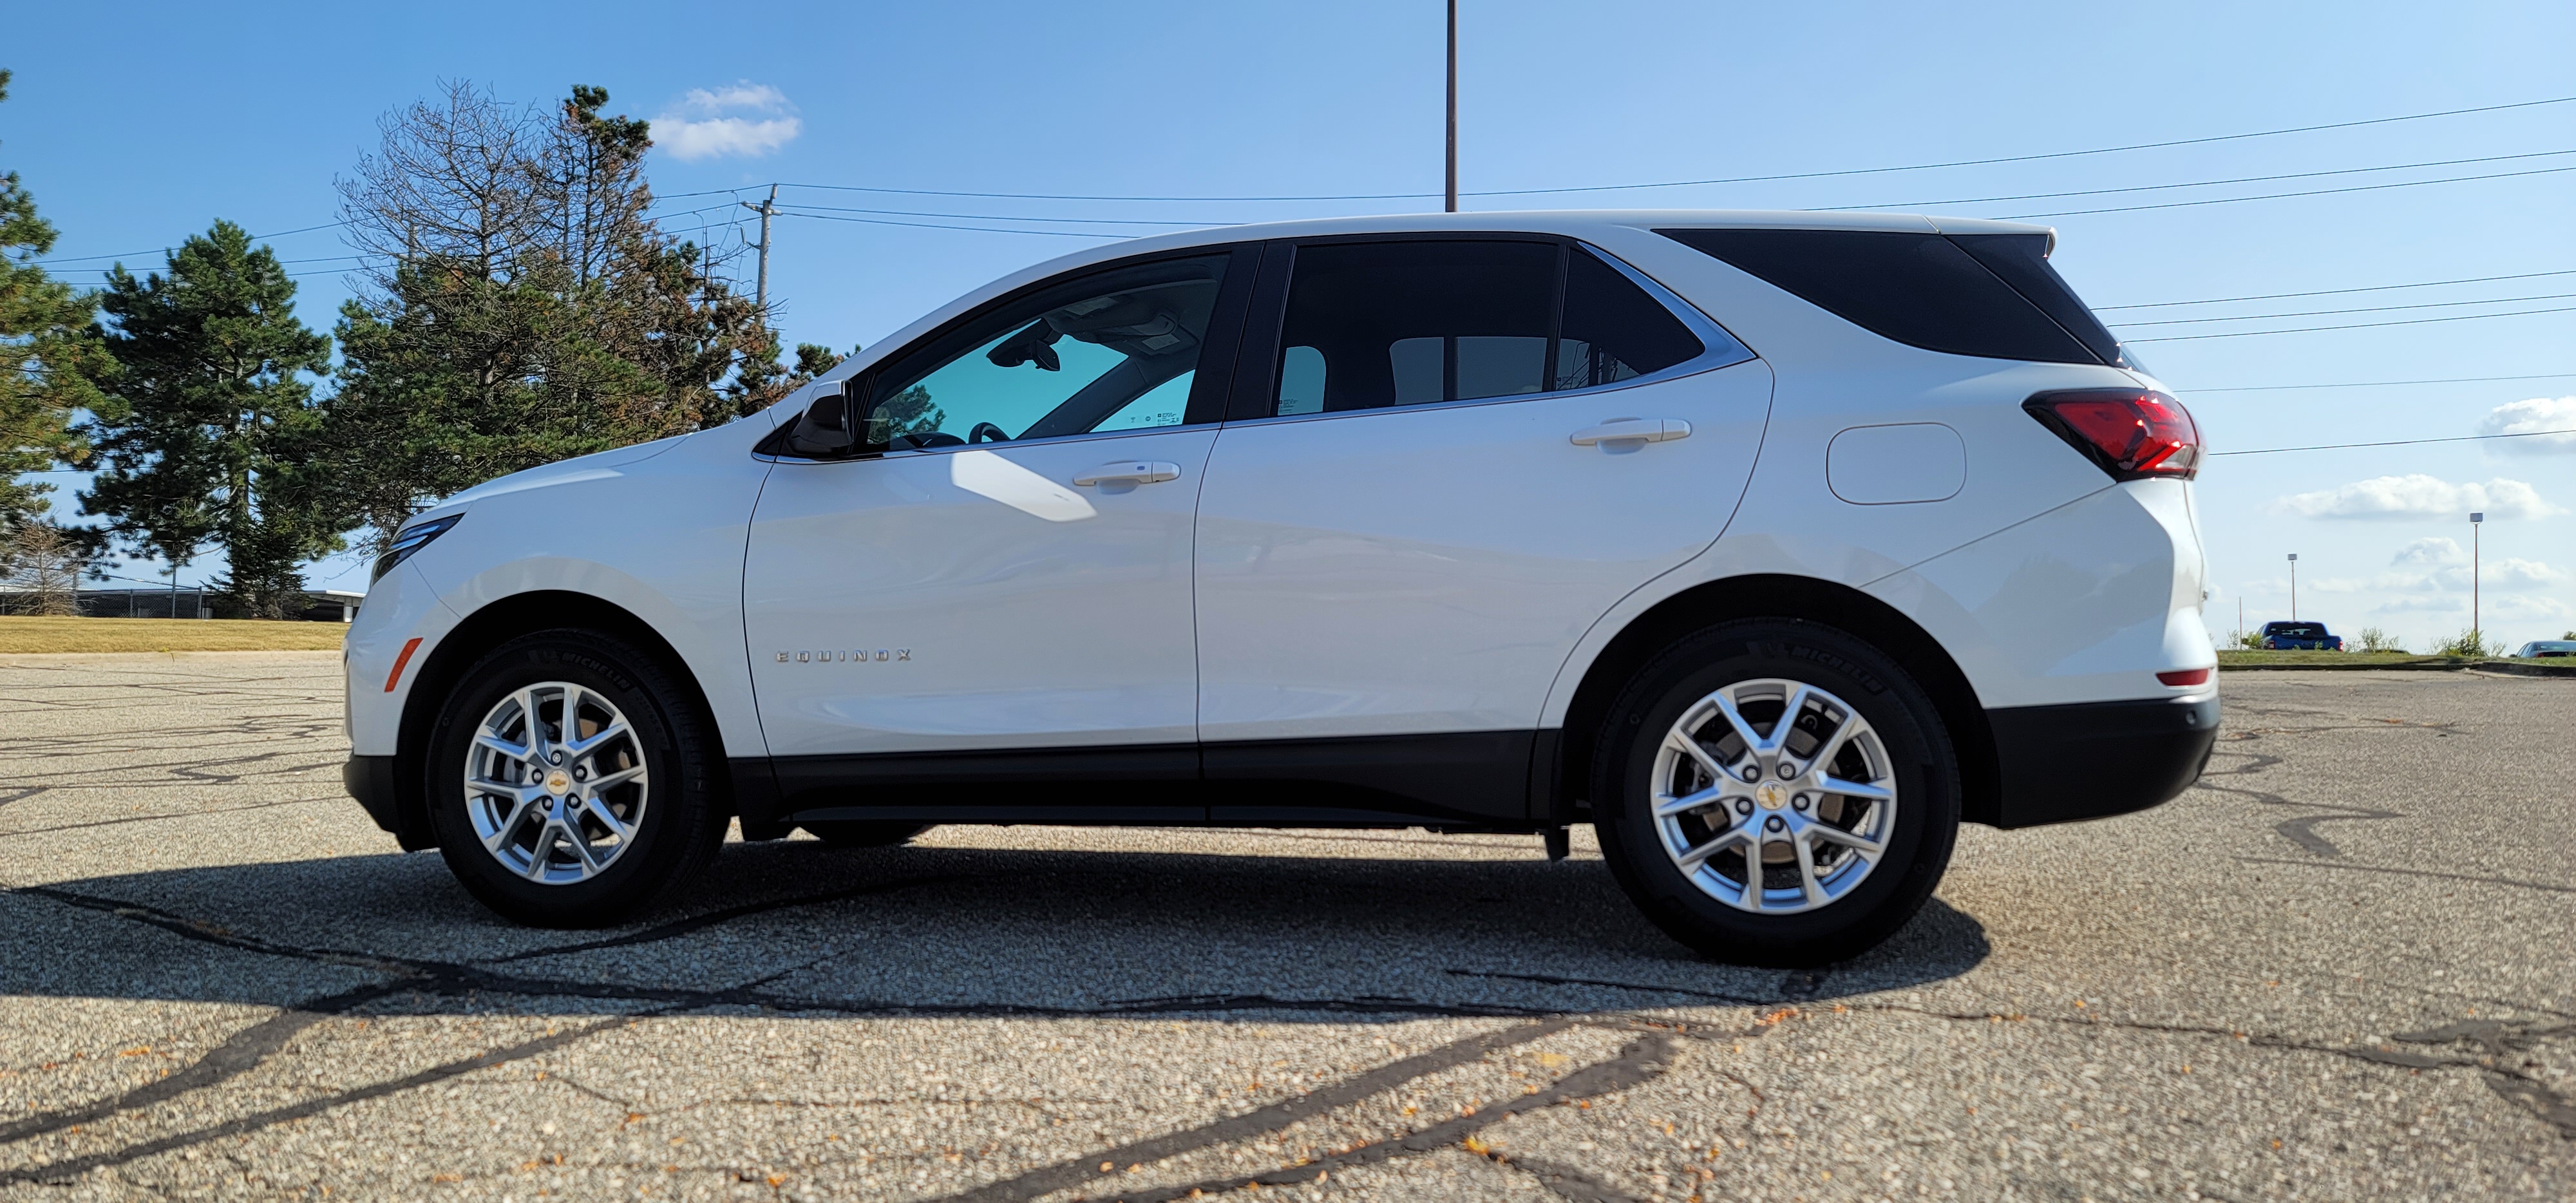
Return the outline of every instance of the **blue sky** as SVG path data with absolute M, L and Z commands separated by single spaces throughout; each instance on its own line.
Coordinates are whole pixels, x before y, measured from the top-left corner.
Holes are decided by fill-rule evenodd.
M 12 17 L 13 99 L 0 108 L 0 167 L 17 170 L 64 234 L 58 259 L 163 248 L 225 216 L 263 234 L 333 222 L 332 179 L 372 145 L 379 114 L 463 78 L 533 102 L 599 83 L 617 111 L 657 119 L 652 177 L 673 226 L 738 238 L 728 195 L 679 196 L 763 184 L 1162 197 L 1436 192 L 1440 184 L 1440 4 L 936 5 L 297 6 L 55 5 Z M 1462 176 L 1469 192 L 1814 172 L 2068 151 L 2576 96 L 2576 8 L 2557 1 L 2437 6 L 2383 4 L 1919 5 L 1467 4 L 1462 35 Z M 2116 213 L 2073 211 L 2575 166 L 2576 134 L 2576 103 L 2264 138 L 1937 170 L 1552 196 L 1470 196 L 1468 206 L 1884 207 L 1983 216 L 2059 213 L 2059 268 L 2114 323 L 2477 301 L 2481 304 L 2122 329 L 2132 339 L 2449 317 L 2472 320 L 2134 344 L 2190 405 L 2217 451 L 2467 435 L 2515 421 L 2552 430 L 2576 420 L 2576 312 L 2472 316 L 2576 306 L 2576 171 Z M 2286 553 L 2300 553 L 2299 614 L 2346 628 L 2380 625 L 2421 645 L 2467 625 L 2465 510 L 2483 505 L 2486 629 L 2515 643 L 2576 625 L 2576 440 L 2524 440 L 2217 458 L 2200 486 L 2218 593 L 2213 626 L 2287 616 Z M 771 279 L 790 342 L 869 343 L 980 281 L 1095 240 L 1072 233 L 1435 207 L 1437 199 L 1267 202 L 1012 200 L 791 188 L 786 203 L 1004 219 L 839 212 L 778 221 Z M 322 327 L 344 295 L 336 230 L 274 239 L 304 273 L 301 312 Z M 2540 156 L 2260 183 L 2035 200 L 1989 198 L 2500 157 Z M 2168 309 L 2108 307 L 2542 273 L 2572 274 Z M 2550 379 L 2254 391 L 2216 389 L 2553 374 Z M 363 565 L 318 564 L 316 582 L 363 588 Z M 961 231 L 827 218 L 983 226 Z

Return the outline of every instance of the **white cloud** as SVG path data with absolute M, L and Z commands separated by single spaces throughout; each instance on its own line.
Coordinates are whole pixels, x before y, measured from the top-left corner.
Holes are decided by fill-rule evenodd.
M 712 89 L 692 89 L 650 123 L 657 145 L 684 161 L 724 156 L 756 157 L 776 151 L 802 132 L 792 104 L 775 87 L 745 81 Z
M 2435 613 L 2463 612 L 2468 609 L 2468 600 L 2464 597 L 2446 594 L 2398 598 L 2373 607 L 2372 613 L 2430 612 Z
M 2482 419 L 2478 433 L 2487 435 L 2516 434 L 2543 431 L 2572 432 L 2499 439 L 2487 445 L 2492 449 L 2517 454 L 2546 454 L 2576 452 L 2576 395 L 2557 398 L 2534 398 L 2497 406 Z
M 2400 550 L 2392 560 L 2392 565 L 2401 567 L 2422 565 L 2431 566 L 2466 563 L 2470 557 L 2455 539 L 2444 537 L 2430 537 L 2416 540 Z
M 2516 558 L 2506 558 L 2484 568 L 2482 574 L 2483 585 L 2488 588 L 2513 589 L 2541 588 L 2567 579 L 2566 573 L 2544 563 Z
M 2504 620 L 2562 620 L 2576 614 L 2576 609 L 2555 598 L 2525 595 L 2513 595 L 2487 600 L 2482 607 L 2481 621 Z
M 2478 620 L 2492 631 L 2494 623 L 2517 621 L 2557 621 L 2576 614 L 2576 609 L 2555 598 L 2528 594 L 2490 594 L 2478 606 Z M 2395 598 L 2372 607 L 2370 612 L 2380 614 L 2410 614 L 2457 615 L 2464 625 L 2471 609 L 2470 600 L 2464 591 Z
M 2529 483 L 2502 478 L 2454 484 L 2420 472 L 2403 476 L 2382 476 L 2331 489 L 2282 497 L 2273 502 L 2274 511 L 2312 518 L 2384 520 L 2464 519 L 2470 511 L 2483 511 L 2492 519 L 2537 518 L 2565 512 L 2544 500 Z
M 2319 593 L 2401 594 L 2445 591 L 2465 593 L 2472 587 L 2472 556 L 2453 539 L 2433 536 L 2412 541 L 2392 556 L 2392 570 L 2367 579 L 2323 577 L 2312 586 Z M 2476 570 L 2480 583 L 2486 591 L 2538 590 L 2568 579 L 2567 573 L 2543 562 L 2512 557 L 2489 560 Z M 2426 608 L 2419 604 L 2392 604 L 2381 608 Z

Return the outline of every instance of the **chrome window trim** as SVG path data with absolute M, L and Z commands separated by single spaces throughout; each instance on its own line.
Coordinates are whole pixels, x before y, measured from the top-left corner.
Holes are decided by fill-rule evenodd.
M 1039 438 L 867 452 L 826 459 L 775 453 L 753 455 L 755 459 L 777 464 L 800 465 L 831 465 L 881 461 L 890 458 L 945 454 L 974 450 L 992 450 L 1011 447 L 1044 446 L 1080 441 L 1111 440 L 1192 430 L 1210 430 L 1224 425 L 1219 422 L 1200 422 L 1107 431 L 1092 431 Z
M 1514 394 L 1454 401 L 1442 401 L 1327 412 L 1277 415 L 1262 418 L 1231 420 L 1222 424 L 1227 428 L 1329 419 L 1359 418 L 1375 415 L 1463 409 L 1505 404 L 1517 404 L 1540 400 L 1603 395 L 1718 371 L 1761 361 L 1758 355 L 1703 366 L 1697 359 L 1654 373 L 1602 385 L 1576 389 Z

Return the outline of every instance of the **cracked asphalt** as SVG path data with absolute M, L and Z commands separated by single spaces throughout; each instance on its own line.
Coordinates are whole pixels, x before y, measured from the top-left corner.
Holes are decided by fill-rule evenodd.
M 729 847 L 710 881 L 667 913 L 606 933 L 510 928 L 469 901 L 433 854 L 401 855 L 342 794 L 337 659 L 328 653 L 0 658 L 0 1199 L 220 1197 L 1159 1200 L 1220 1196 L 1420 1200 L 2391 1199 L 2576 1197 L 2576 697 L 2576 681 L 2457 673 L 2245 672 L 2226 678 L 2227 725 L 2204 785 L 2147 814 L 2012 834 L 1970 827 L 1939 897 L 1898 939 L 1856 962 L 1792 974 L 1702 964 L 1636 917 L 1580 831 L 1572 861 L 1547 864 L 1534 836 L 939 827 L 904 848 L 836 851 L 809 839 Z

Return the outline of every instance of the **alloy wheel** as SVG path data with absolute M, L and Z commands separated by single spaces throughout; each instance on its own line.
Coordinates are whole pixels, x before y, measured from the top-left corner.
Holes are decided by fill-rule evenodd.
M 1898 800 L 1890 758 L 1881 737 L 1853 707 L 1832 693 L 1792 679 L 1760 678 L 1730 684 L 1691 704 L 1668 730 L 1657 751 L 1652 778 L 1652 819 L 1669 857 L 1697 889 L 1730 906 L 1753 913 L 1784 914 L 1815 910 L 1848 895 L 1878 866 L 1893 832 Z
M 538 884 L 557 885 L 587 881 L 607 869 L 632 847 L 651 792 L 643 752 L 624 713 L 596 691 L 577 684 L 552 680 L 524 686 L 495 703 L 477 726 L 463 769 L 467 814 L 484 849 L 513 874 Z

